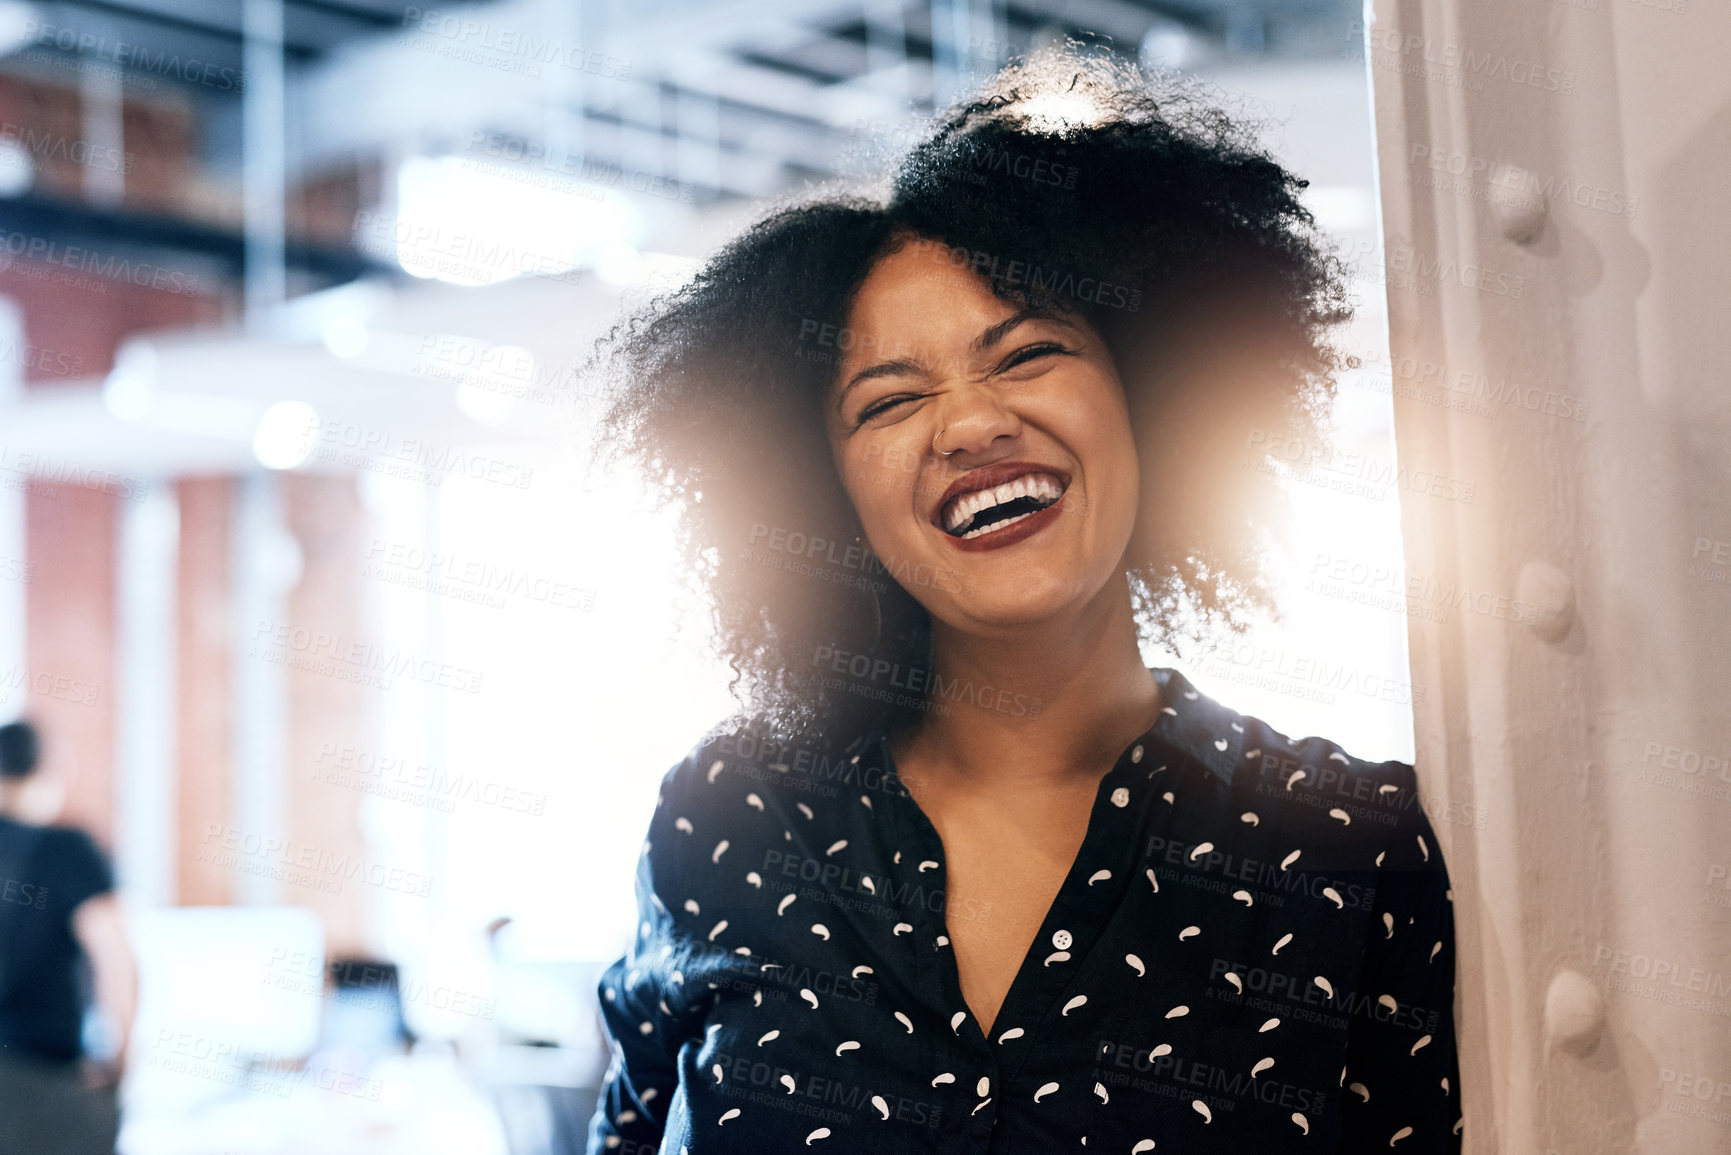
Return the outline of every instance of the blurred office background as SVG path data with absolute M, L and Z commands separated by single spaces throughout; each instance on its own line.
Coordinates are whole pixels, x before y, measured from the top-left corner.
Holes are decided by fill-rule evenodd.
M 1390 390 L 1362 18 L 1354 0 L 1001 0 L 709 3 L 518 0 L 436 7 L 378 0 L 0 0 L 0 721 L 24 715 L 42 728 L 46 759 L 36 804 L 90 831 L 115 859 L 143 973 L 121 1148 L 128 1155 L 390 1152 L 524 1155 L 577 1150 L 607 1054 L 594 1025 L 593 982 L 632 932 L 631 869 L 660 775 L 729 707 L 723 671 L 704 654 L 705 618 L 673 580 L 668 523 L 645 512 L 631 479 L 594 476 L 583 451 L 597 397 L 578 371 L 587 346 L 628 304 L 671 284 L 771 200 L 832 179 L 867 180 L 933 110 L 1029 46 L 1072 38 L 1150 69 L 1177 69 L 1214 82 L 1310 186 L 1310 207 L 1360 269 L 1360 320 L 1342 338 L 1366 363 L 1341 382 L 1336 448 L 1356 461 L 1392 462 Z M 1292 559 L 1287 616 L 1233 645 L 1174 658 L 1208 692 L 1297 734 L 1325 732 L 1368 758 L 1413 756 L 1407 612 L 1442 612 L 1404 599 L 1396 487 L 1364 483 L 1354 465 L 1290 478 L 1308 554 Z

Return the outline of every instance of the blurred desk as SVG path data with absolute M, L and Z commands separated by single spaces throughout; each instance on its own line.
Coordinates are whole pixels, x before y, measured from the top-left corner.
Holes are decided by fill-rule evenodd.
M 472 1084 L 448 1049 L 437 1052 L 386 1057 L 362 1073 L 340 1075 L 327 1068 L 298 1072 L 263 1072 L 210 1064 L 178 1074 L 233 1083 L 232 1093 L 205 1099 L 186 1112 L 153 1112 L 149 1103 L 129 1103 L 119 1145 L 121 1155 L 510 1155 L 499 1117 L 485 1095 Z

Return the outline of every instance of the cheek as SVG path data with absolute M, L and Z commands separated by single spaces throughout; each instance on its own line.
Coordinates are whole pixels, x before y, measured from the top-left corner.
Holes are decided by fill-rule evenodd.
M 1133 522 L 1138 504 L 1140 475 L 1139 453 L 1120 390 L 1114 377 L 1107 376 L 1093 383 L 1086 403 L 1078 408 L 1073 426 L 1075 449 L 1082 460 L 1090 483 L 1090 496 L 1110 522 Z
M 921 457 L 893 439 L 880 438 L 850 447 L 843 464 L 844 483 L 861 520 L 869 526 L 875 516 L 887 516 L 904 512 L 910 501 L 910 494 L 922 463 Z

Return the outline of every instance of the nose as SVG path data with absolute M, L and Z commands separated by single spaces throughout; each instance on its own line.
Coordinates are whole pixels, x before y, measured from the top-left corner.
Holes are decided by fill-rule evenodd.
M 936 447 L 955 460 L 963 460 L 990 453 L 997 439 L 1018 437 L 1022 429 L 1021 419 L 1008 408 L 990 385 L 971 382 L 958 385 L 946 394 L 942 403 L 932 409 L 936 422 L 933 432 Z

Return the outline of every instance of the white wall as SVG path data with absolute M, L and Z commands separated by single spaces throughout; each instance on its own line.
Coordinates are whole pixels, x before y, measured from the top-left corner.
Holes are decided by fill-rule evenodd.
M 1408 570 L 1466 584 L 1488 597 L 1445 622 L 1409 621 L 1414 682 L 1432 689 L 1415 711 L 1418 769 L 1432 802 L 1457 802 L 1484 824 L 1438 824 L 1452 873 L 1460 944 L 1459 1001 L 1468 1151 L 1689 1153 L 1731 1150 L 1731 889 L 1731 588 L 1731 404 L 1722 378 L 1728 359 L 1726 189 L 1731 183 L 1731 7 L 1692 0 L 1575 0 L 1500 6 L 1454 0 L 1376 0 L 1369 61 L 1375 92 L 1393 354 L 1442 368 L 1395 382 L 1400 457 L 1478 485 L 1474 503 L 1403 498 Z

